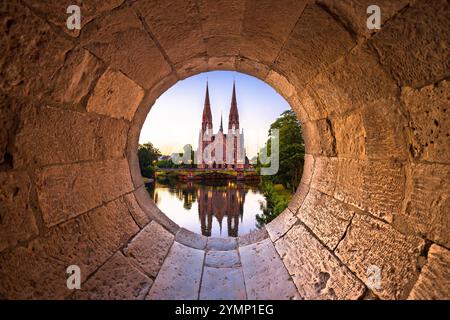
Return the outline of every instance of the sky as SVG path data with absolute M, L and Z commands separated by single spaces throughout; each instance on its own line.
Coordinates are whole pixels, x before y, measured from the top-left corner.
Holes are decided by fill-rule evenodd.
M 184 145 L 191 144 L 196 151 L 198 144 L 198 137 L 201 123 L 205 97 L 206 83 L 208 81 L 214 133 L 219 130 L 221 114 L 223 117 L 224 131 L 227 131 L 228 117 L 231 103 L 233 79 L 236 83 L 236 90 L 240 124 L 240 128 L 244 129 L 245 145 L 247 156 L 251 159 L 266 142 L 270 126 L 282 112 L 288 110 L 290 107 L 286 100 L 281 96 L 270 86 L 257 78 L 233 71 L 213 71 L 199 74 L 178 82 L 158 98 L 148 114 L 140 135 L 139 144 L 150 142 L 161 151 L 163 155 L 169 155 L 175 152 L 182 152 Z

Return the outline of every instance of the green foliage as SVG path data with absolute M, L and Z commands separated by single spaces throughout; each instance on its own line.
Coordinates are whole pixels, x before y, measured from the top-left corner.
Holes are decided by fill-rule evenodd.
M 141 170 L 141 175 L 148 178 L 152 178 L 154 175 L 155 169 L 154 165 L 158 159 L 161 154 L 159 150 L 155 147 L 149 142 L 139 146 L 138 151 L 138 157 Z
M 279 184 L 275 185 L 270 182 L 262 182 L 261 187 L 264 195 L 266 199 L 266 205 L 261 205 L 262 212 L 264 213 L 256 215 L 257 227 L 260 228 L 271 221 L 278 216 L 281 212 L 287 208 L 288 204 L 292 197 L 292 193 L 284 188 L 283 185 Z

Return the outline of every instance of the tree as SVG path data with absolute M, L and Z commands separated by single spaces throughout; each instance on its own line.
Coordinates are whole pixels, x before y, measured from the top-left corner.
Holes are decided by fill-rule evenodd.
M 139 146 L 138 151 L 138 157 L 142 176 L 152 178 L 154 174 L 154 162 L 156 162 L 161 154 L 161 152 L 149 142 Z

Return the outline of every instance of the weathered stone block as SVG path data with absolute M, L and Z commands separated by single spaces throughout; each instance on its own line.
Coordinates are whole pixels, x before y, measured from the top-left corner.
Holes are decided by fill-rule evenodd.
M 296 192 L 290 201 L 288 205 L 288 209 L 295 215 L 301 206 L 309 191 L 310 186 L 303 183 L 300 183 L 296 190 Z
M 297 224 L 282 238 L 275 243 L 275 247 L 281 257 L 299 292 L 302 299 L 358 299 L 364 294 L 365 288 L 361 281 L 357 278 L 334 256 L 315 238 L 301 224 Z
M 163 55 L 145 30 L 141 22 L 134 11 L 130 8 L 123 8 L 125 9 L 115 10 L 110 14 L 95 20 L 85 27 L 81 36 L 81 42 L 83 46 L 98 57 L 110 64 L 113 68 L 121 71 L 128 77 L 146 89 L 150 88 L 171 72 L 171 68 L 165 60 Z
M 338 171 L 338 159 L 330 157 L 317 157 L 315 160 L 315 167 L 311 183 L 311 187 L 322 192 L 331 196 L 333 196 L 335 188 Z
M 206 250 L 212 250 L 221 251 L 232 250 L 237 249 L 237 242 L 236 238 L 230 238 L 232 237 L 226 238 L 212 237 L 208 237 L 207 245 L 206 246 Z
M 78 300 L 139 300 L 143 300 L 148 292 L 153 281 L 132 265 L 128 259 L 119 252 L 113 255 L 86 283 L 83 283 L 81 290 L 77 290 L 72 298 Z
M 305 148 L 308 153 L 315 155 L 336 156 L 336 141 L 331 123 L 328 119 L 323 119 L 313 122 L 308 122 L 303 124 L 302 127 L 305 144 Z
M 302 177 L 301 184 L 307 185 L 309 186 L 311 182 L 314 171 L 315 165 L 315 161 L 314 157 L 310 154 L 305 154 L 303 172 Z
M 26 173 L 4 172 L 0 172 L 0 252 L 9 247 L 15 246 L 18 242 L 27 240 L 38 234 L 38 229 L 33 211 L 31 207 L 31 186 L 30 179 Z
M 134 193 L 124 195 L 124 199 L 128 207 L 130 213 L 140 228 L 142 228 L 147 225 L 150 221 L 150 217 L 144 212 L 137 202 Z
M 127 257 L 149 276 L 155 279 L 165 259 L 174 240 L 174 236 L 157 223 L 153 221 L 145 227 L 127 246 L 123 251 Z
M 94 154 L 93 159 L 100 160 L 112 158 L 122 158 L 125 156 L 125 152 L 127 141 L 127 136 L 130 125 L 125 120 L 106 117 L 100 117 L 98 121 L 98 125 L 95 131 L 95 139 Z
M 271 70 L 270 70 L 265 80 L 268 84 L 272 86 L 276 91 L 286 99 L 288 99 L 294 95 L 295 93 L 296 95 L 296 89 L 293 84 L 291 84 L 285 76 L 275 71 Z
M 450 154 L 449 150 L 450 142 L 450 118 L 449 113 L 450 85 L 449 81 L 444 80 L 435 85 L 425 87 L 419 90 L 415 90 L 405 86 L 402 91 L 402 100 L 410 115 L 410 119 L 408 131 L 410 132 L 410 149 L 414 157 L 425 161 L 450 163 Z
M 15 136 L 19 123 L 19 116 L 22 108 L 26 107 L 14 99 L 11 98 L 0 92 L 0 166 L 5 164 L 11 167 L 13 163 L 7 163 L 12 161 L 11 154 L 12 150 L 7 149 L 12 149 L 13 143 Z
M 245 7 L 245 3 L 239 0 L 221 1 L 213 1 L 201 0 L 199 3 L 199 8 L 202 20 L 202 28 L 204 37 L 217 36 L 239 36 L 241 31 L 244 11 Z
M 335 118 L 333 121 L 333 126 L 335 134 L 336 140 L 336 146 L 337 152 L 340 157 L 353 158 L 365 158 L 366 151 L 365 148 L 365 141 L 366 135 L 365 128 L 363 124 L 361 115 L 357 112 L 341 118 Z
M 237 60 L 236 66 L 236 70 L 246 74 L 248 74 L 263 80 L 267 77 L 269 70 L 269 69 L 265 64 L 240 56 L 239 56 Z
M 356 209 L 337 200 L 332 197 L 321 193 L 313 189 L 311 189 L 302 206 L 298 212 L 297 216 L 330 250 L 334 250 L 337 245 L 344 235 L 350 222 L 356 211 Z
M 355 206 L 376 216 L 388 222 L 392 222 L 393 215 L 401 210 L 405 187 L 405 176 L 404 169 L 401 163 L 385 161 L 367 161 L 343 159 L 339 159 L 339 172 L 334 195 L 336 199 Z
M 329 14 L 317 5 L 307 5 L 300 18 L 283 47 L 275 63 L 276 67 L 290 78 L 290 81 L 298 87 L 303 87 L 320 71 L 324 69 L 328 65 L 347 53 L 355 44 L 355 42 L 345 28 L 340 24 Z
M 210 251 L 206 252 L 205 261 L 205 267 L 224 268 L 234 268 L 242 266 L 240 260 L 237 250 L 228 250 L 226 251 Z
M 450 64 L 448 57 L 448 49 L 450 45 L 450 8 L 447 1 L 443 0 L 429 1 L 417 1 L 404 12 L 389 23 L 369 42 L 376 50 L 380 58 L 380 62 L 390 70 L 400 85 L 405 86 L 419 87 L 430 84 L 449 76 Z
M 186 246 L 198 249 L 204 250 L 206 246 L 207 240 L 208 238 L 202 235 L 194 233 L 186 229 L 182 228 L 180 228 L 180 230 L 176 233 L 175 237 L 175 241 L 176 241 Z
M 395 215 L 393 223 L 396 228 L 407 234 L 414 234 L 421 236 L 448 247 L 450 243 L 450 166 L 446 165 L 430 164 L 412 164 L 407 170 L 407 185 L 404 202 L 404 206 L 401 212 Z
M 254 243 L 259 242 L 269 237 L 268 233 L 265 227 L 263 227 L 260 229 L 253 230 L 243 235 L 238 237 L 238 243 L 239 247 L 241 247 L 249 245 Z
M 417 281 L 409 295 L 408 299 L 439 300 L 450 300 L 450 251 L 438 245 L 432 245 L 429 250 L 427 262 L 421 272 Z
M 202 56 L 201 56 L 190 59 L 179 63 L 174 66 L 176 72 L 178 76 L 181 80 L 196 74 L 208 71 L 208 59 L 206 55 Z
M 377 296 L 384 299 L 403 299 L 407 293 L 407 288 L 411 285 L 418 273 L 417 266 L 417 260 L 424 246 L 424 241 L 417 237 L 403 235 L 386 223 L 382 222 L 367 215 L 356 214 L 344 238 L 339 244 L 335 251 L 337 256 L 365 283 L 370 287 Z M 370 269 L 374 267 L 379 269 L 381 273 L 379 287 L 372 279 L 373 275 Z
M 295 113 L 297 117 L 301 124 L 305 123 L 309 121 L 309 116 L 305 109 L 303 105 L 303 101 L 301 101 L 297 93 L 286 99 L 287 100 L 290 106 Z
M 290 33 L 304 9 L 306 1 L 291 0 L 280 2 L 276 2 L 265 0 L 252 0 L 245 2 L 245 8 L 244 19 L 242 27 L 242 39 L 240 53 L 244 56 L 256 61 L 271 64 L 277 56 L 283 44 L 287 39 Z
M 288 209 L 286 209 L 281 213 L 272 221 L 265 226 L 271 239 L 274 242 L 284 235 L 298 220 L 293 213 Z
M 139 86 L 120 72 L 108 69 L 99 80 L 95 88 L 93 93 L 88 102 L 87 109 L 88 112 L 93 112 L 120 119 L 121 118 L 131 121 L 138 107 L 144 96 L 144 90 Z
M 204 257 L 204 251 L 187 247 L 175 241 L 168 255 L 164 262 L 162 267 L 146 299 L 165 300 L 198 300 Z
M 260 242 L 239 248 L 242 263 L 246 289 L 248 299 L 253 300 L 283 300 L 298 299 L 299 295 L 293 282 L 275 249 L 273 244 L 269 238 Z M 263 275 L 271 275 L 269 276 L 261 276 Z
M 199 298 L 201 300 L 246 300 L 246 294 L 243 275 L 242 268 L 213 268 L 204 266 L 201 288 Z
M 226 56 L 222 57 L 216 57 L 208 58 L 208 70 L 235 70 L 236 62 L 236 57 L 234 56 Z
M 119 160 L 109 160 L 98 162 L 93 162 L 78 164 L 54 166 L 38 170 L 36 186 L 38 195 L 39 202 L 45 225 L 49 227 L 69 219 L 98 206 L 105 202 L 112 200 L 128 192 L 132 191 L 133 187 L 129 173 L 128 165 L 125 159 Z
M 305 89 L 299 93 L 299 99 L 304 109 L 308 115 L 309 119 L 313 121 L 323 119 L 327 117 L 327 112 L 321 101 L 319 97 L 310 86 L 305 86 Z
M 8 299 L 62 299 L 73 293 L 66 285 L 67 276 L 66 269 L 69 265 L 76 264 L 81 268 L 82 281 L 88 278 L 90 274 L 96 270 L 115 252 L 126 243 L 139 229 L 129 214 L 125 203 L 121 200 L 117 200 L 70 221 L 53 228 L 44 236 L 34 240 L 26 247 L 20 247 L 0 257 L 0 293 Z
M 137 2 L 133 5 L 144 19 L 157 40 L 162 46 L 172 62 L 175 64 L 199 55 L 205 54 L 206 49 L 202 33 L 201 19 L 197 3 L 192 0 L 176 0 L 171 2 L 151 1 L 141 1 Z
M 233 56 L 237 56 L 239 52 L 240 37 L 236 36 L 215 36 L 204 39 L 207 49 L 207 53 L 209 57 Z

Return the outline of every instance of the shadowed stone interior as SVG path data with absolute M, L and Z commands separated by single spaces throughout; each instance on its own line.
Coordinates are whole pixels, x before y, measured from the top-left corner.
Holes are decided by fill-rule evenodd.
M 411 299 L 450 298 L 450 147 L 449 88 L 450 6 L 447 0 L 378 0 L 382 12 L 382 30 L 371 31 L 366 28 L 366 8 L 372 1 L 322 0 L 252 0 L 90 1 L 73 0 L 70 4 L 83 4 L 83 29 L 73 33 L 65 28 L 66 1 L 10 1 L 0 3 L 1 63 L 0 92 L 0 297 L 7 299 L 111 299 L 212 298 L 361 299 L 375 297 L 383 299 Z M 155 99 L 179 80 L 208 70 L 234 70 L 252 75 L 272 85 L 291 105 L 302 124 L 307 152 L 302 182 L 288 208 L 262 232 L 233 240 L 208 239 L 179 228 L 156 207 L 144 189 L 136 153 L 140 129 Z M 74 292 L 66 288 L 66 266 L 78 264 L 82 272 L 82 290 Z M 375 265 L 381 272 L 381 284 L 374 288 L 367 270 Z

